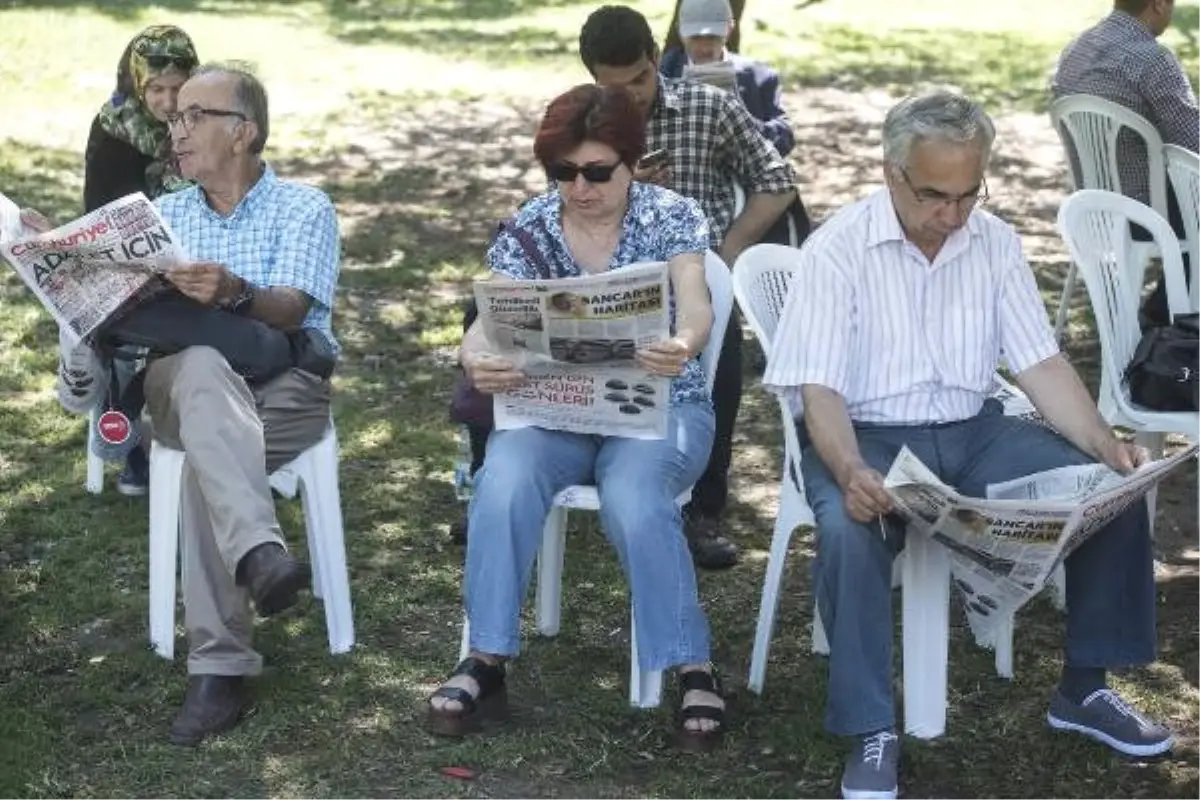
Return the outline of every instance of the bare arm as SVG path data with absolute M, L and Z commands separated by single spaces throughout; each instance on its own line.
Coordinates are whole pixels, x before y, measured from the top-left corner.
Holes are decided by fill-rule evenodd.
M 801 388 L 804 410 L 804 422 L 814 447 L 842 490 L 847 511 L 857 521 L 865 523 L 892 510 L 892 504 L 883 487 L 883 477 L 863 460 L 843 398 L 839 393 L 827 387 L 815 384 L 804 384 Z
M 212 262 L 195 262 L 167 270 L 165 277 L 184 294 L 205 305 L 221 305 L 231 303 L 245 291 L 247 285 L 245 280 L 235 275 L 222 265 Z M 253 299 L 248 308 L 241 310 L 245 315 L 263 322 L 279 330 L 288 331 L 298 330 L 304 321 L 312 301 L 303 291 L 289 287 L 255 287 Z
M 713 320 L 713 315 L 704 273 L 703 256 L 698 253 L 684 253 L 671 258 L 668 263 L 671 282 L 676 304 L 675 335 L 668 340 L 650 345 L 636 354 L 637 364 L 659 375 L 674 376 L 681 374 L 688 360 L 701 351 L 707 343 Z
M 459 360 L 471 384 L 480 391 L 488 394 L 499 393 L 516 388 L 525 383 L 525 375 L 510 361 L 493 353 L 478 316 L 464 335 L 459 354 Z M 512 280 L 508 275 L 493 272 L 489 280 L 496 281 Z
M 1016 375 L 1017 384 L 1029 397 L 1041 415 L 1067 440 L 1088 455 L 1120 472 L 1129 471 L 1148 459 L 1145 451 L 1120 441 L 1099 413 L 1093 400 L 1076 372 L 1062 355 L 1058 354 L 1039 362 Z

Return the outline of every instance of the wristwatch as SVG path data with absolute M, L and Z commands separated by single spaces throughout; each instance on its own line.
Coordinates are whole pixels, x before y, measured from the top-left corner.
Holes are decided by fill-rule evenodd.
M 241 287 L 237 295 L 227 303 L 226 307 L 228 311 L 237 314 L 244 314 L 248 312 L 255 298 L 255 293 L 254 286 L 243 278 L 237 278 L 240 281 Z

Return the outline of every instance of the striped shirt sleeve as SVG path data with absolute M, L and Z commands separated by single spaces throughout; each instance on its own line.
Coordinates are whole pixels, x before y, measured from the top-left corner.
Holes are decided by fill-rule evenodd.
M 800 387 L 806 384 L 822 385 L 846 397 L 850 380 L 849 350 L 853 328 L 853 296 L 851 283 L 842 267 L 827 247 L 805 247 L 790 285 L 786 302 L 773 338 L 767 369 L 762 380 L 766 389 L 789 399 L 795 412 L 801 408 Z
M 1015 375 L 1057 354 L 1059 349 L 1032 271 L 1022 253 L 1016 233 L 1011 231 L 1004 258 L 1007 266 L 1000 289 L 998 321 L 1001 355 Z

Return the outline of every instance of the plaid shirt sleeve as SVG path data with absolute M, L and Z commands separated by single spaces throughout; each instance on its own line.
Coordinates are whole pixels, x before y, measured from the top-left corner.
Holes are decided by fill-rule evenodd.
M 1165 142 L 1178 145 L 1194 152 L 1200 151 L 1200 112 L 1189 81 L 1176 57 L 1166 47 L 1158 46 L 1155 55 L 1148 63 L 1139 83 L 1144 88 L 1145 96 L 1151 107 L 1154 119 L 1151 120 L 1162 135 Z
M 294 288 L 306 294 L 317 304 L 326 309 L 333 308 L 340 258 L 340 239 L 335 210 L 328 197 L 321 193 L 290 205 L 282 222 L 279 252 L 266 273 L 264 283 L 268 286 L 280 286 Z
M 779 153 L 760 133 L 755 120 L 741 104 L 729 98 L 722 98 L 717 109 L 721 148 L 740 184 L 748 194 L 762 193 L 783 194 L 795 190 L 795 179 L 790 167 Z

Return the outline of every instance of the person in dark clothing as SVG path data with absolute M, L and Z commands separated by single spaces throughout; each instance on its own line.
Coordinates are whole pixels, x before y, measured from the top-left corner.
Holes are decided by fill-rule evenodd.
M 125 195 L 142 192 L 150 199 L 192 185 L 180 176 L 171 153 L 171 142 L 166 121 L 167 115 L 175 111 L 178 91 L 199 63 L 193 41 L 182 29 L 167 25 L 156 25 L 144 29 L 128 43 L 119 61 L 115 89 L 92 121 L 85 153 L 84 210 L 90 212 Z M 145 449 L 140 446 L 130 449 L 117 484 L 118 492 L 130 496 L 144 496 L 148 489 L 148 461 Z M 115 361 L 122 388 L 132 375 L 133 361 L 119 358 Z

